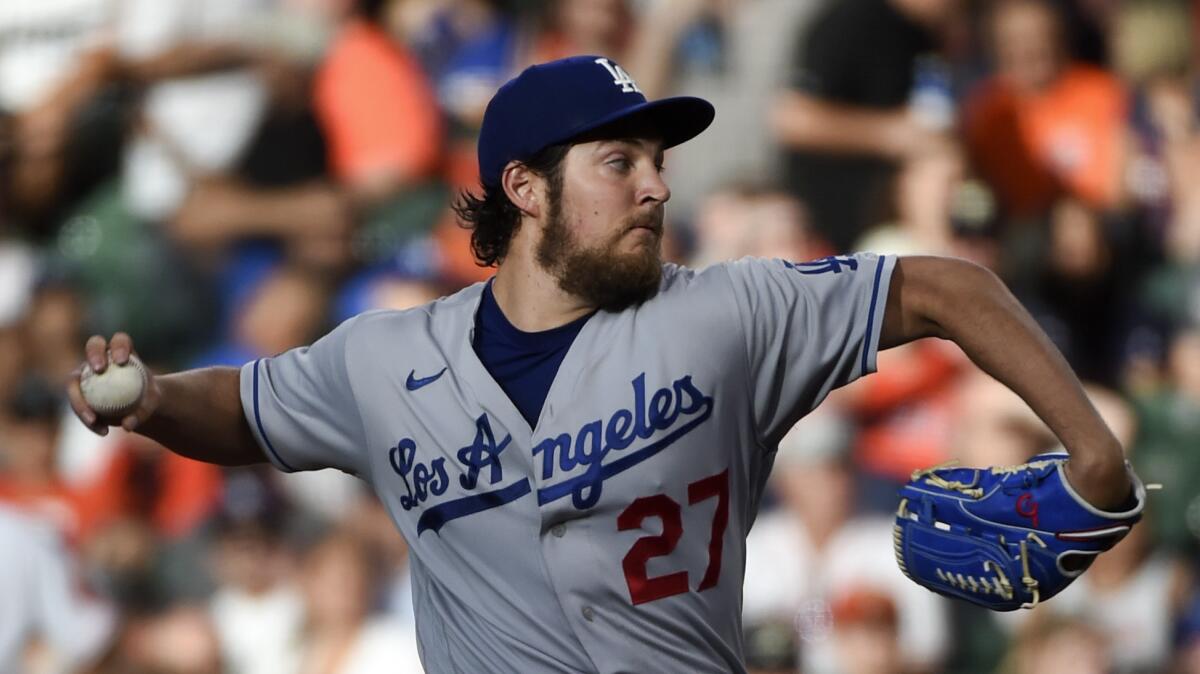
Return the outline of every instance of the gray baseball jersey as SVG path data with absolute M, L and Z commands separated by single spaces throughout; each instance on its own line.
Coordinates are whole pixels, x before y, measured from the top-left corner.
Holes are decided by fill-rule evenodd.
M 623 312 L 598 312 L 586 322 L 564 358 L 533 430 L 485 369 L 471 345 L 482 283 L 411 311 L 366 313 L 348 321 L 311 346 L 247 364 L 240 375 L 244 411 L 269 460 L 284 472 L 335 467 L 370 482 L 411 547 L 413 591 L 422 661 L 429 672 L 743 672 L 740 613 L 746 535 L 754 519 L 777 443 L 790 426 L 834 389 L 872 371 L 894 258 L 861 254 L 800 263 L 750 258 L 697 271 L 666 264 L 660 292 L 651 300 Z

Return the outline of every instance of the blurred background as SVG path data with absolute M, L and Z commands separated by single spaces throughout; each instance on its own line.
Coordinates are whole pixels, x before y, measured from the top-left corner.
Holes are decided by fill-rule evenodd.
M 123 674 L 356 674 L 419 672 L 404 543 L 364 485 L 334 470 L 285 476 L 264 467 L 225 470 L 181 459 L 137 435 L 92 436 L 70 414 L 60 391 L 89 334 L 128 330 L 146 361 L 160 371 L 245 361 L 308 343 L 338 322 L 367 309 L 412 307 L 485 278 L 448 207 L 456 192 L 477 186 L 474 143 L 485 106 L 495 88 L 528 64 L 577 53 L 603 53 L 620 61 L 649 97 L 688 92 L 714 101 L 718 119 L 703 136 L 667 154 L 669 259 L 698 267 L 747 255 L 807 259 L 837 252 L 936 253 L 966 257 L 998 272 L 1065 353 L 1147 482 L 1160 482 L 1143 525 L 1061 596 L 1033 611 L 1001 616 L 939 598 L 902 578 L 893 560 L 889 519 L 897 487 L 913 469 L 956 458 L 968 465 L 1014 464 L 1055 443 L 1025 406 L 943 342 L 918 342 L 879 356 L 879 373 L 837 392 L 783 441 L 763 511 L 749 537 L 744 609 L 748 663 L 758 672 L 822 674 L 1200 672 L 1200 275 L 1200 2 L 1155 0 L 1 0 L 0 5 L 0 672 Z

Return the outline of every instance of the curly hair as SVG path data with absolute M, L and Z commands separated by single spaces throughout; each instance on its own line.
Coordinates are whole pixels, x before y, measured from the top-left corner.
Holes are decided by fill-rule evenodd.
M 521 212 L 509 199 L 502 186 L 489 187 L 484 184 L 481 197 L 466 190 L 461 192 L 452 207 L 463 227 L 471 231 L 471 247 L 477 264 L 482 267 L 494 266 L 503 260 L 520 222 Z M 522 163 L 531 170 L 547 180 L 550 200 L 556 200 L 561 195 L 562 183 L 562 165 L 570 144 L 557 144 L 543 149 Z

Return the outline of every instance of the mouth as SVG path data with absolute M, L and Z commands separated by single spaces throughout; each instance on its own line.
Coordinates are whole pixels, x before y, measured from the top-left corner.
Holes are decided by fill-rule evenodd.
M 634 223 L 628 228 L 627 232 L 642 231 L 647 231 L 652 233 L 656 236 L 661 236 L 663 233 L 663 226 L 662 222 L 655 219 L 646 219 Z

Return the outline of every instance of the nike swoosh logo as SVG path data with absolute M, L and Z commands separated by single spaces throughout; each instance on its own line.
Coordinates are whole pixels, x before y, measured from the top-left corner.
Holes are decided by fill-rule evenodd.
M 415 378 L 415 370 L 410 371 L 406 383 L 406 388 L 410 391 L 415 391 L 427 385 L 432 383 L 441 377 L 445 372 L 447 368 L 444 367 L 441 371 L 431 376 L 420 378 Z

